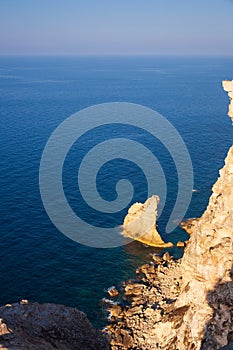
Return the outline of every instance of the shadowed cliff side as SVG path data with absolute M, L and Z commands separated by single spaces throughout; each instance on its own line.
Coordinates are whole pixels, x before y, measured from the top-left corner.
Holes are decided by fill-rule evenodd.
M 191 236 L 183 257 L 180 261 L 174 261 L 167 252 L 162 259 L 154 256 L 152 262 L 143 266 L 137 271 L 139 277 L 137 281 L 131 281 L 122 285 L 122 302 L 109 307 L 111 324 L 107 327 L 111 340 L 111 346 L 113 350 L 122 349 L 135 349 L 148 350 L 152 349 L 175 350 L 204 350 L 231 349 L 233 329 L 232 316 L 233 310 L 232 272 L 233 254 L 233 147 L 231 147 L 226 158 L 224 167 L 220 171 L 220 176 L 213 188 L 213 192 L 206 210 L 201 218 L 189 222 L 189 229 Z M 223 83 L 227 91 L 233 92 L 233 82 Z M 231 106 L 229 111 L 231 115 Z
M 106 340 L 100 332 L 94 329 L 88 320 L 85 314 L 74 308 L 66 307 L 61 305 L 47 304 L 29 303 L 25 300 L 14 304 L 0 307 L 0 349 L 5 350 L 75 350 L 107 350 L 109 347 Z
M 213 310 L 213 316 L 205 328 L 205 333 L 201 348 L 201 350 L 215 349 L 224 350 L 233 350 L 233 332 L 232 328 L 233 318 L 233 281 L 224 283 L 220 282 L 215 286 L 214 290 L 207 292 L 207 299 L 209 304 Z M 220 348 L 219 349 L 223 333 L 225 340 L 224 342 L 225 344 L 227 339 L 227 344 Z

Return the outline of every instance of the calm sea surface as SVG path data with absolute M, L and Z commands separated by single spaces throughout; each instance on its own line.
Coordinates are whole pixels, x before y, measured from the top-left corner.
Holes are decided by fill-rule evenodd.
M 152 248 L 147 248 L 136 242 L 122 247 L 107 249 L 100 249 L 83 246 L 70 240 L 56 229 L 45 212 L 40 196 L 39 183 L 39 166 L 42 153 L 48 139 L 59 124 L 72 114 L 86 107 L 107 102 L 130 102 L 140 104 L 158 111 L 170 121 L 181 135 L 190 153 L 194 170 L 194 188 L 199 191 L 194 193 L 186 218 L 200 216 L 207 204 L 211 188 L 217 177 L 229 147 L 232 143 L 233 131 L 230 120 L 227 116 L 228 98 L 221 86 L 222 79 L 233 79 L 233 58 L 111 57 L 106 58 L 96 57 L 0 57 L 0 233 L 0 279 L 1 283 L 0 304 L 10 303 L 25 299 L 32 301 L 59 303 L 79 308 L 84 311 L 95 325 L 100 326 L 104 324 L 100 301 L 105 295 L 104 289 L 121 281 L 133 277 L 135 268 L 146 260 L 146 256 L 151 252 L 157 252 Z M 91 133 L 81 140 L 81 146 L 74 146 L 68 156 L 64 165 L 63 183 L 65 192 L 71 206 L 83 219 L 95 225 L 100 221 L 100 215 L 87 206 L 80 196 L 77 186 L 77 160 L 87 153 L 91 144 L 88 140 L 95 143 L 112 136 L 112 128 L 105 128 L 97 134 Z M 127 177 L 134 185 L 135 193 L 132 202 L 145 200 L 147 196 L 147 188 L 145 178 L 140 170 L 129 162 L 117 159 L 105 165 L 98 175 L 97 183 L 101 196 L 110 201 L 115 198 L 115 183 L 121 178 Z M 142 143 L 156 154 L 166 176 L 168 191 L 166 206 L 159 220 L 162 235 L 169 215 L 175 203 L 177 188 L 177 173 L 167 150 L 144 135 L 142 131 L 125 129 L 120 126 L 114 130 L 114 138 L 131 134 L 131 138 Z M 101 215 L 101 222 L 105 227 L 120 225 L 129 206 L 116 215 Z M 185 238 L 185 234 L 178 227 L 168 238 L 174 241 Z M 174 248 L 170 250 L 176 257 L 182 256 L 182 249 Z

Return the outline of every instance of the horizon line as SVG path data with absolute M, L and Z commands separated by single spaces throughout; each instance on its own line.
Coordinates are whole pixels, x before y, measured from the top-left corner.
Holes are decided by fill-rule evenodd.
M 87 53 L 36 53 L 0 53 L 0 57 L 14 57 L 18 56 L 23 57 L 74 57 L 119 57 L 117 56 L 124 57 L 158 57 L 156 56 L 163 57 L 169 57 L 167 56 L 174 57 L 211 57 L 209 56 L 216 57 L 233 57 L 233 53 L 178 53 L 136 53 L 132 54 L 120 53 L 105 53 L 101 54 Z

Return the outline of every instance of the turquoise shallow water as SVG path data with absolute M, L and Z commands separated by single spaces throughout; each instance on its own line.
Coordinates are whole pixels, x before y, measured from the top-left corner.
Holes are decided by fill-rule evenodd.
M 229 147 L 232 143 L 232 126 L 227 114 L 228 98 L 221 86 L 222 79 L 232 79 L 233 58 L 124 57 L 81 57 L 0 57 L 0 144 L 1 148 L 0 161 L 0 199 L 1 237 L 0 244 L 1 266 L 0 279 L 3 287 L 0 296 L 0 304 L 26 299 L 41 302 L 54 302 L 76 307 L 86 312 L 91 321 L 98 325 L 104 324 L 100 303 L 101 298 L 105 296 L 104 289 L 132 276 L 136 267 L 144 262 L 149 252 L 157 252 L 152 248 L 147 248 L 136 242 L 126 246 L 108 249 L 99 249 L 83 246 L 70 240 L 54 227 L 43 208 L 39 188 L 39 168 L 42 152 L 49 137 L 56 127 L 70 115 L 86 107 L 96 104 L 116 101 L 137 103 L 154 109 L 167 118 L 175 127 L 181 135 L 189 151 L 194 166 L 194 188 L 199 191 L 194 194 L 186 217 L 195 217 L 201 215 L 207 204 L 212 185 L 215 181 Z M 87 207 L 80 197 L 76 181 L 77 163 L 88 150 L 90 144 L 87 139 L 100 143 L 102 136 L 112 138 L 112 128 L 106 128 L 98 133 L 86 135 L 79 145 L 74 145 L 64 165 L 63 183 L 66 195 L 73 209 L 81 215 L 83 219 L 98 224 L 100 216 Z M 133 183 L 135 190 L 133 201 L 142 201 L 146 199 L 147 191 L 145 178 L 140 170 L 132 164 L 118 159 L 105 165 L 98 175 L 97 182 L 101 195 L 107 200 L 113 200 L 115 195 L 114 182 L 123 177 L 128 177 Z M 164 170 L 168 186 L 168 195 L 165 209 L 159 221 L 160 230 L 163 235 L 167 219 L 176 200 L 177 184 L 177 173 L 167 150 L 142 132 L 118 127 L 114 135 L 127 135 L 131 133 L 133 139 L 137 140 L 155 152 Z M 120 225 L 128 208 L 116 215 L 101 215 L 101 223 L 105 226 Z M 186 237 L 181 230 L 177 229 L 168 237 L 174 241 Z M 176 258 L 182 255 L 182 249 L 171 249 Z

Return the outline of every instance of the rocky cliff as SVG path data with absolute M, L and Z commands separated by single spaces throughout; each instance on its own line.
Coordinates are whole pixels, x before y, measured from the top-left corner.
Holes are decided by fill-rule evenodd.
M 213 192 L 206 210 L 200 219 L 193 220 L 188 222 L 188 228 L 191 236 L 181 261 L 174 261 L 167 252 L 162 258 L 154 256 L 152 261 L 138 269 L 138 279 L 124 284 L 123 283 L 121 301 L 109 307 L 111 322 L 107 329 L 110 335 L 112 349 L 130 349 L 197 350 L 233 349 L 233 284 L 232 280 L 233 248 L 233 146 L 229 151 L 223 168 L 220 172 L 220 176 L 213 188 Z M 232 100 L 233 82 L 228 81 L 223 83 L 224 88 L 228 91 L 231 99 L 229 114 L 233 119 L 232 106 Z
M 86 315 L 76 309 L 67 307 L 61 305 L 47 304 L 29 303 L 23 300 L 22 302 L 10 305 L 0 307 L 0 349 L 5 350 L 83 350 L 107 350 L 109 347 L 106 340 L 100 332 L 94 329 L 87 319 Z
M 228 114 L 232 120 L 233 122 L 233 80 L 231 81 L 226 80 L 224 81 L 223 82 L 223 86 L 224 90 L 228 92 L 228 95 L 230 99 L 229 111 Z

